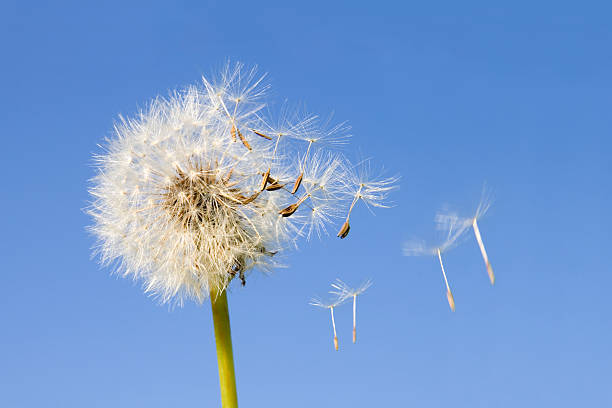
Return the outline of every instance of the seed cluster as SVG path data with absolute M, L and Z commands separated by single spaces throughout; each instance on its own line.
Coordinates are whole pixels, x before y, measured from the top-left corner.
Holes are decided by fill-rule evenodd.
M 244 285 L 247 272 L 256 268 L 266 272 L 277 265 L 275 253 L 296 245 L 301 236 L 322 235 L 337 219 L 345 219 L 338 236 L 344 239 L 348 233 L 348 219 L 356 203 L 361 200 L 371 206 L 383 206 L 388 192 L 395 186 L 396 178 L 372 179 L 369 172 L 356 169 L 341 155 L 327 148 L 346 142 L 343 125 L 329 128 L 319 124 L 316 116 L 285 114 L 277 121 L 262 116 L 266 87 L 253 70 L 245 71 L 241 65 L 228 66 L 215 83 L 204 79 L 203 87 L 190 87 L 167 98 L 158 98 L 135 118 L 122 120 L 115 128 L 115 136 L 108 140 L 105 153 L 97 157 L 98 171 L 90 191 L 94 199 L 88 212 L 95 219 L 91 230 L 98 239 L 97 251 L 103 263 L 114 263 L 117 271 L 144 281 L 146 291 L 158 295 L 163 303 L 175 299 L 180 303 L 187 297 L 201 302 L 212 289 L 223 290 L 236 275 Z

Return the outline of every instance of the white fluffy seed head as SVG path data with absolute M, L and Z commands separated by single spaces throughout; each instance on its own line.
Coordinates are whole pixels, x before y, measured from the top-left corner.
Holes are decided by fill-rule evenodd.
M 323 151 L 319 143 L 313 142 L 307 157 L 308 139 L 330 140 L 330 131 L 324 129 L 318 137 L 316 116 L 292 123 L 287 117 L 274 121 L 262 116 L 267 87 L 255 72 L 238 65 L 225 67 L 217 81 L 203 80 L 203 85 L 175 92 L 166 98 L 158 98 L 134 118 L 120 120 L 104 147 L 105 152 L 95 157 L 97 172 L 90 189 L 92 201 L 88 211 L 94 221 L 90 229 L 97 238 L 96 251 L 104 264 L 113 264 L 118 272 L 143 281 L 145 290 L 165 302 L 173 300 L 181 304 L 184 299 L 204 300 L 211 289 L 223 290 L 235 276 L 244 281 L 245 274 L 255 268 L 266 270 L 275 265 L 276 253 L 294 245 L 300 235 L 325 232 L 327 224 L 341 217 L 351 204 L 351 191 L 355 188 L 345 181 L 355 179 L 344 157 Z M 288 136 L 271 128 L 270 123 L 283 123 Z M 304 178 L 295 192 L 290 191 L 301 172 Z

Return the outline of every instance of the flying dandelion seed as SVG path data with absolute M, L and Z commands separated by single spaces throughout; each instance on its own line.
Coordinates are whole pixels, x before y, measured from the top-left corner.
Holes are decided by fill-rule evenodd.
M 334 316 L 334 308 L 341 304 L 343 300 L 338 299 L 332 302 L 325 302 L 318 298 L 312 298 L 309 304 L 316 307 L 325 308 L 330 310 L 331 315 L 331 319 L 333 331 L 333 336 L 334 347 L 336 351 L 339 350 L 339 346 L 336 328 Z
M 440 245 L 431 247 L 426 245 L 422 242 L 418 241 L 411 241 L 404 244 L 404 255 L 408 256 L 423 255 L 432 255 L 438 258 L 441 268 L 446 288 L 446 292 L 447 300 L 452 311 L 455 312 L 455 303 L 445 270 L 442 258 L 442 253 L 456 246 L 459 240 L 464 234 L 469 226 L 463 219 L 453 215 L 436 216 L 438 228 L 446 231 L 446 235 L 444 240 Z
M 157 98 L 135 117 L 120 120 L 107 140 L 102 154 L 95 156 L 97 171 L 89 190 L 93 200 L 87 211 L 94 219 L 90 230 L 98 238 L 95 251 L 103 264 L 114 266 L 114 271 L 142 282 L 145 292 L 157 297 L 161 303 L 172 302 L 182 304 L 186 298 L 201 302 L 210 295 L 214 322 L 223 407 L 235 407 L 237 403 L 226 288 L 235 277 L 245 286 L 247 274 L 255 269 L 267 271 L 278 265 L 275 254 L 296 246 L 299 238 L 316 231 L 319 236 L 350 206 L 349 214 L 358 198 L 366 199 L 368 190 L 378 190 L 369 198 L 373 205 L 384 206 L 385 192 L 392 188 L 390 181 L 380 184 L 352 186 L 349 181 L 358 179 L 349 163 L 338 153 L 324 151 L 325 145 L 339 145 L 345 141 L 344 126 L 330 127 L 321 123 L 316 116 L 283 114 L 274 121 L 264 115 L 266 93 L 269 87 L 255 69 L 247 70 L 240 64 L 227 64 L 216 81 L 202 80 L 202 84 L 173 92 L 170 96 Z M 357 188 L 364 197 L 352 194 Z
M 455 214 L 442 213 L 438 213 L 437 220 L 443 225 L 447 224 L 450 219 L 456 218 L 458 219 L 457 223 L 462 222 L 469 228 L 472 228 L 478 245 L 487 270 L 491 285 L 494 285 L 495 281 L 495 277 L 492 266 L 489 260 L 482 238 L 478 225 L 478 220 L 482 218 L 487 212 L 491 206 L 492 200 L 490 195 L 485 188 L 483 190 L 482 197 L 473 215 L 460 221 Z
M 356 289 L 351 288 L 345 283 L 339 279 L 331 285 L 335 290 L 329 292 L 338 296 L 338 301 L 341 303 L 348 299 L 353 298 L 353 343 L 356 343 L 356 314 L 357 296 L 363 293 L 372 285 L 372 281 L 368 280 Z
M 397 187 L 398 177 L 378 178 L 372 178 L 372 174 L 369 160 L 363 160 L 353 171 L 349 171 L 350 178 L 347 181 L 346 187 L 350 190 L 349 196 L 352 200 L 346 215 L 345 221 L 337 235 L 342 239 L 346 237 L 350 230 L 350 226 L 349 219 L 355 205 L 358 201 L 362 201 L 371 211 L 371 207 L 379 207 L 388 208 L 389 206 L 385 203 L 389 192 Z

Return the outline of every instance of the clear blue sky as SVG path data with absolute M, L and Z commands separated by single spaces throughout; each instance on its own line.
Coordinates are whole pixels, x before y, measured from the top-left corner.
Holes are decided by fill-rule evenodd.
M 515 2 L 505 7 L 473 2 L 443 2 L 412 6 L 405 2 L 159 2 L 155 1 L 90 3 L 3 1 L 0 7 L 0 109 L 3 233 L 0 237 L 3 272 L 0 281 L 0 405 L 7 407 L 118 407 L 218 406 L 219 396 L 210 307 L 192 305 L 172 310 L 143 295 L 138 284 L 112 276 L 89 258 L 93 239 L 85 232 L 88 179 L 93 175 L 91 157 L 119 114 L 130 115 L 158 94 L 195 82 L 231 57 L 269 72 L 276 96 L 305 104 L 311 111 L 350 121 L 354 135 L 351 153 L 372 156 L 392 174 L 402 174 L 401 189 L 392 196 L 396 207 L 373 216 L 362 208 L 355 213 L 352 234 L 343 242 L 333 237 L 306 243 L 289 258 L 290 266 L 270 276 L 252 275 L 245 288 L 235 287 L 229 296 L 241 407 L 471 407 L 612 406 L 610 287 L 611 204 L 612 8 L 605 3 Z M 496 202 L 480 226 L 498 279 L 491 288 L 477 246 L 472 240 L 446 255 L 446 265 L 457 303 L 457 313 L 449 312 L 436 259 L 402 257 L 401 246 L 410 237 L 433 237 L 433 214 L 446 203 L 467 211 L 476 204 L 484 181 L 494 190 Z M 336 276 L 354 284 L 371 277 L 375 284 L 359 301 L 358 344 L 350 344 L 351 314 L 349 305 L 336 311 L 342 352 L 333 352 L 329 314 L 306 304 L 312 295 L 323 295 Z

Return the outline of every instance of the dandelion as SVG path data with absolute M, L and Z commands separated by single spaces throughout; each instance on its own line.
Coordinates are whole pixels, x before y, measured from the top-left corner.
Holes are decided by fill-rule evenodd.
M 459 240 L 463 235 L 469 226 L 463 219 L 453 215 L 446 215 L 442 216 L 438 215 L 436 219 L 439 229 L 444 229 L 446 233 L 444 240 L 438 246 L 428 246 L 420 241 L 413 241 L 407 242 L 404 246 L 404 253 L 406 256 L 423 255 L 430 255 L 437 256 L 440 264 L 446 288 L 447 300 L 452 311 L 455 312 L 455 303 L 442 260 L 442 253 L 456 246 Z
M 331 314 L 331 319 L 333 331 L 333 337 L 334 347 L 336 351 L 339 350 L 339 346 L 334 316 L 334 308 L 341 304 L 344 300 L 339 299 L 329 302 L 325 302 L 318 298 L 312 298 L 309 304 L 317 307 L 329 309 Z
M 345 283 L 338 278 L 331 286 L 336 290 L 329 292 L 337 295 L 340 302 L 344 301 L 351 298 L 353 299 L 353 343 L 356 343 L 356 312 L 357 296 L 365 292 L 372 284 L 371 280 L 368 280 L 358 287 L 359 288 L 354 289 L 350 287 Z
M 215 326 L 223 405 L 235 406 L 236 396 L 226 294 L 226 288 L 235 277 L 245 286 L 248 274 L 255 269 L 266 271 L 277 267 L 277 254 L 297 245 L 298 238 L 315 230 L 319 233 L 338 219 L 338 214 L 354 204 L 349 198 L 354 188 L 346 180 L 355 180 L 351 165 L 337 153 L 327 153 L 318 147 L 308 153 L 309 148 L 329 138 L 329 130 L 321 129 L 315 115 L 295 120 L 287 115 L 274 122 L 264 115 L 266 91 L 269 87 L 255 69 L 247 70 L 240 64 L 227 65 L 217 80 L 203 79 L 202 84 L 174 92 L 167 97 L 158 97 L 133 118 L 121 118 L 103 147 L 104 152 L 94 157 L 97 171 L 90 188 L 92 201 L 87 211 L 94 219 L 90 231 L 98 238 L 95 250 L 103 264 L 114 266 L 115 272 L 142 282 L 146 293 L 156 297 L 163 303 L 172 302 L 180 305 L 188 299 L 201 303 L 210 295 Z M 369 197 L 373 204 L 382 206 L 383 195 Z M 297 163 L 302 148 L 308 150 Z M 304 147 L 305 136 L 311 142 Z M 296 175 L 302 180 L 296 187 Z M 369 188 L 361 187 L 362 196 Z M 282 123 L 277 128 L 269 123 Z

